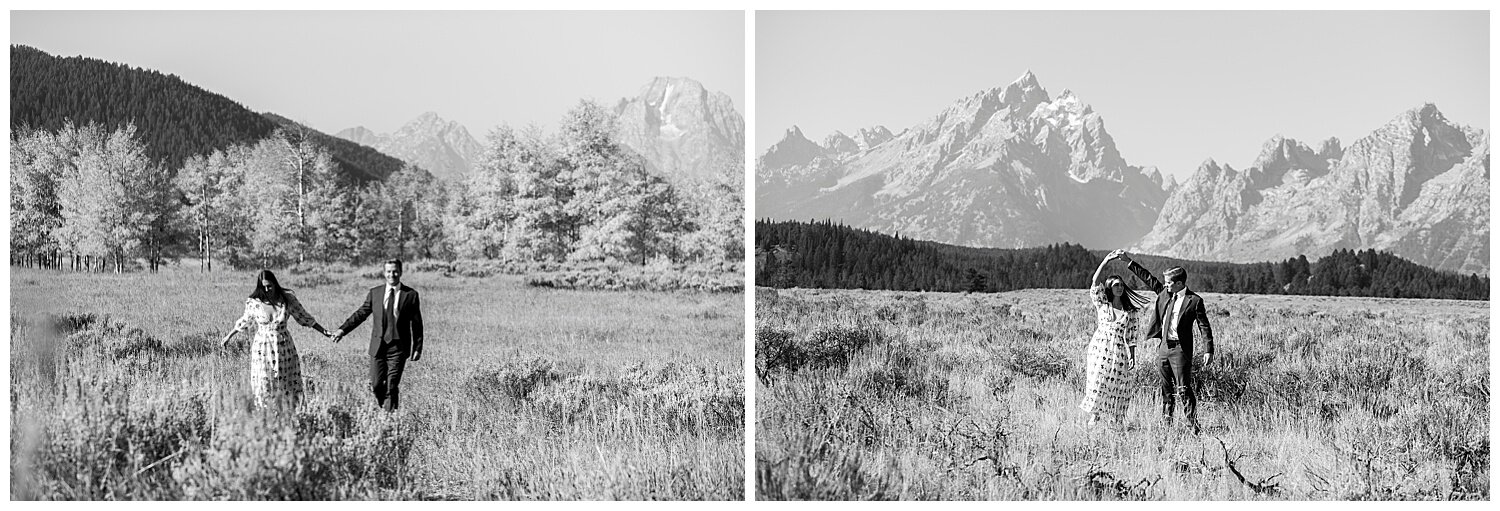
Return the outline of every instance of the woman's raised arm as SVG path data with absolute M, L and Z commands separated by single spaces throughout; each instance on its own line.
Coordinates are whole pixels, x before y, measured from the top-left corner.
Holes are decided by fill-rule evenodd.
M 1116 258 L 1118 254 L 1118 249 L 1117 251 L 1113 251 L 1106 255 L 1097 268 L 1090 281 L 1089 287 L 1091 288 L 1100 284 L 1099 278 L 1105 265 L 1110 261 Z

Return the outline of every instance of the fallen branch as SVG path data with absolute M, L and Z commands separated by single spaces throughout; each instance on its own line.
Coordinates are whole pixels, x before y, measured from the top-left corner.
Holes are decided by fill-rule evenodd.
M 169 455 L 146 466 L 135 472 L 134 476 L 138 476 L 147 471 L 167 461 L 180 455 L 188 449 L 184 447 Z
M 1272 496 L 1278 495 L 1280 491 L 1279 483 L 1271 483 L 1272 480 L 1284 474 L 1280 473 L 1276 474 L 1268 478 L 1263 479 L 1258 482 L 1250 482 L 1237 468 L 1234 463 L 1230 458 L 1227 446 L 1222 440 L 1215 438 L 1221 445 L 1224 451 L 1224 457 L 1226 465 L 1236 478 L 1257 494 Z M 1234 458 L 1237 460 L 1243 457 L 1243 454 Z

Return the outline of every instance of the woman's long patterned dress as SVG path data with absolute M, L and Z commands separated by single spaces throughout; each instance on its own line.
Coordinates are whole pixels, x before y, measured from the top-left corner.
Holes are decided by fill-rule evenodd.
M 1104 300 L 1102 287 L 1096 286 L 1090 290 L 1093 304 L 1096 310 L 1096 329 L 1087 348 L 1086 388 L 1084 398 L 1079 407 L 1085 411 L 1105 418 L 1122 419 L 1129 400 L 1127 385 L 1127 375 L 1129 368 L 1127 345 L 1133 344 L 1138 335 L 1138 319 L 1136 314 L 1116 309 Z
M 303 394 L 303 385 L 299 357 L 287 324 L 288 316 L 305 327 L 312 327 L 317 321 L 303 309 L 296 297 L 289 293 L 284 293 L 285 304 L 274 305 L 252 298 L 247 299 L 244 314 L 236 323 L 235 330 L 243 330 L 254 327 L 254 336 L 250 345 L 250 382 L 256 405 L 260 407 L 273 406 L 291 408 L 299 403 Z

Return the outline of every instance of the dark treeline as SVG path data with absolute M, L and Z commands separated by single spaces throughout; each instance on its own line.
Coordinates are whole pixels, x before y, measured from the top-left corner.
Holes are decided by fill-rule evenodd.
M 296 124 L 272 114 L 259 114 L 228 98 L 190 84 L 176 76 L 87 57 L 56 57 L 29 46 L 11 45 L 11 133 L 27 130 L 58 132 L 67 121 L 79 126 L 95 123 L 112 132 L 133 124 L 136 138 L 144 144 L 147 157 L 169 169 L 180 168 L 188 158 L 238 145 L 250 145 L 268 137 L 279 128 L 298 132 Z M 312 131 L 317 143 L 329 147 L 341 175 L 358 182 L 385 177 L 402 168 L 401 161 L 360 145 Z
M 755 223 L 756 285 L 782 287 L 994 292 L 1030 288 L 1083 288 L 1108 250 L 1088 250 L 1078 245 L 1065 243 L 1036 248 L 1017 249 L 969 248 L 887 235 L 828 222 L 760 221 Z M 1314 262 L 1303 256 L 1278 262 L 1242 264 L 1196 261 L 1132 254 L 1133 258 L 1156 273 L 1177 264 L 1189 271 L 1191 288 L 1204 292 L 1488 300 L 1488 278 L 1433 270 L 1385 252 L 1340 249 Z M 1120 264 L 1111 264 L 1105 274 L 1120 274 L 1138 289 L 1143 285 Z

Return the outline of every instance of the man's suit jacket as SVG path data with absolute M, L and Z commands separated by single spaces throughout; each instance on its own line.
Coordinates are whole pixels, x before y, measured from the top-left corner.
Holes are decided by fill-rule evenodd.
M 399 299 L 396 309 L 396 329 L 397 337 L 394 341 L 408 356 L 422 350 L 423 330 L 419 296 L 417 291 L 403 284 L 400 288 Z M 386 328 L 383 311 L 386 285 L 380 285 L 370 289 L 366 302 L 349 317 L 339 329 L 348 333 L 360 325 L 368 317 L 373 317 L 370 342 L 369 354 L 375 357 L 381 345 Z
M 1194 322 L 1198 324 L 1203 334 L 1202 353 L 1214 353 L 1213 335 L 1202 298 L 1190 290 L 1184 290 L 1179 320 L 1175 326 L 1178 340 L 1186 346 L 1194 346 Z M 1168 306 L 1172 294 L 1167 292 L 1167 286 L 1135 261 L 1130 261 L 1129 269 L 1157 295 L 1154 307 L 1154 313 L 1149 321 L 1147 338 L 1162 338 L 1164 348 L 1166 340 L 1162 324 L 1170 313 Z

